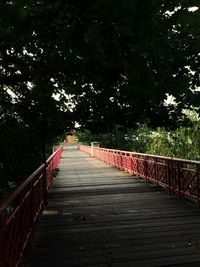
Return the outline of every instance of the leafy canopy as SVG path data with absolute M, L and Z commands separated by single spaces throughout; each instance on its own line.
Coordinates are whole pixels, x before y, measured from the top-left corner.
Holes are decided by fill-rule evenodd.
M 77 121 L 84 128 L 96 131 L 109 130 L 115 125 L 133 126 L 136 122 L 148 121 L 152 126 L 163 125 L 173 125 L 176 121 L 183 108 L 195 107 L 199 112 L 200 95 L 194 89 L 199 86 L 199 34 L 200 24 L 198 4 L 198 0 L 128 0 L 124 1 L 116 0 L 64 0 L 15 0 L 9 1 L 1 0 L 0 7 L 0 83 L 4 86 L 9 86 L 13 92 L 25 98 L 29 95 L 33 101 L 33 105 L 38 104 L 40 108 L 44 107 L 48 110 L 50 105 L 59 106 L 63 111 L 68 112 L 71 121 Z M 172 95 L 176 98 L 176 106 L 163 104 L 167 94 Z M 60 94 L 60 102 L 56 103 L 51 100 L 53 94 Z M 69 107 L 73 103 L 73 114 Z

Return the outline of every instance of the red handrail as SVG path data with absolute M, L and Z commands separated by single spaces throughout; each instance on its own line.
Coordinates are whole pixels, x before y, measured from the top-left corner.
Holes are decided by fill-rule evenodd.
M 30 177 L 20 184 L 0 202 L 0 267 L 18 267 L 22 266 L 24 252 L 33 235 L 34 230 L 38 216 L 45 203 L 46 190 L 49 188 L 52 182 L 54 171 L 57 166 L 62 153 L 63 147 L 61 146 L 50 156 L 46 163 L 40 166 Z
M 91 146 L 82 145 L 78 144 L 78 149 L 86 153 L 91 155 Z
M 161 186 L 165 188 L 169 193 L 175 193 L 178 197 L 182 197 L 186 196 L 196 201 L 200 204 L 200 161 L 186 160 L 185 159 L 173 158 L 155 155 L 117 150 L 94 147 L 93 150 L 93 156 L 109 164 L 127 172 L 128 172 L 132 175 L 136 175 L 140 177 L 143 177 L 145 181 L 149 181 Z M 91 150 L 91 147 L 79 145 L 80 150 L 89 154 Z

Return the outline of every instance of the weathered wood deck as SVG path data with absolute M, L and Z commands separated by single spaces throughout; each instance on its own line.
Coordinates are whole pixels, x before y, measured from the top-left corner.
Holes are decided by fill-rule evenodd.
M 40 218 L 33 243 L 26 260 L 25 267 L 87 267 L 91 266 L 104 267 L 163 266 L 200 266 L 200 209 L 189 202 L 177 200 L 173 196 L 169 196 L 160 189 L 150 184 L 146 184 L 140 179 L 131 176 L 112 167 L 77 150 L 68 147 L 64 150 L 59 167 L 60 171 L 48 195 L 49 203 L 48 207 Z

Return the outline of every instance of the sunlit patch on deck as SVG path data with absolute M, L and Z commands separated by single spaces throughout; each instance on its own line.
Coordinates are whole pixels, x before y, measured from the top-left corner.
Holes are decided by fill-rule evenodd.
M 55 210 L 44 210 L 42 214 L 46 216 L 54 215 L 58 215 L 59 213 L 59 211 Z

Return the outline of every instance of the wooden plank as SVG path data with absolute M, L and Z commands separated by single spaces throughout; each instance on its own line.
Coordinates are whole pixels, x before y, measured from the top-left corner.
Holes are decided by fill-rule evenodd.
M 132 177 L 79 151 L 66 147 L 62 156 L 59 168 L 59 175 L 55 180 L 53 186 L 48 195 L 49 205 L 40 218 L 34 240 L 25 260 L 25 267 L 61 267 L 96 266 L 100 267 L 158 266 L 200 266 L 200 209 L 189 202 L 177 200 L 174 196 L 167 195 L 163 190 L 136 177 Z

